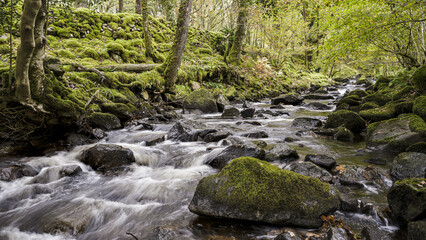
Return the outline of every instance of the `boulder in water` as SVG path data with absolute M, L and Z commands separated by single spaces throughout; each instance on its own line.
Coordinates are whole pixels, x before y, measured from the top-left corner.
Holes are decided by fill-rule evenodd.
M 347 110 L 339 110 L 329 115 L 325 125 L 326 128 L 336 128 L 342 126 L 343 126 L 355 133 L 358 133 L 365 128 L 366 124 L 366 123 L 357 113 Z
M 415 240 L 426 239 L 426 219 L 422 219 L 424 220 L 416 221 L 415 221 L 408 223 L 408 240 Z
M 31 166 L 26 164 L 18 163 L 14 163 L 9 166 L 1 169 L 0 172 L 0 180 L 5 181 L 11 181 L 27 176 L 34 176 L 38 174 L 38 171 Z
M 311 129 L 321 127 L 323 125 L 321 120 L 315 118 L 305 117 L 298 117 L 300 118 L 295 118 L 292 123 L 291 127 L 296 128 L 307 129 Z
M 240 114 L 239 110 L 234 107 L 229 108 L 225 109 L 224 110 L 221 116 L 223 118 L 235 118 L 240 116 Z
M 218 112 L 218 108 L 215 100 L 209 90 L 202 88 L 195 91 L 194 91 L 186 97 L 184 101 L 183 106 L 184 109 L 190 111 L 188 112 L 196 111 L 200 111 L 203 113 L 214 113 Z
M 102 173 L 108 173 L 113 172 L 124 169 L 126 165 L 133 163 L 135 160 L 133 153 L 130 149 L 121 146 L 110 144 L 99 144 L 86 150 L 82 153 L 80 157 L 80 161 L 92 167 L 93 169 Z
M 207 164 L 213 167 L 214 168 L 221 169 L 225 167 L 232 159 L 240 157 L 252 157 L 262 159 L 266 158 L 265 157 L 265 151 L 257 146 L 235 145 L 236 144 L 229 146 L 226 148 L 219 154 L 214 158 L 208 161 Z
M 331 110 L 332 108 L 332 107 L 322 103 L 316 102 L 314 102 L 310 103 L 304 106 L 310 109 L 317 110 Z
M 336 133 L 334 135 L 334 139 L 341 141 L 353 141 L 354 137 L 354 134 L 348 129 L 342 126 L 343 127 L 338 127 Z
M 221 140 L 226 138 L 232 134 L 228 132 L 214 132 L 206 135 L 205 136 L 203 139 L 205 142 L 217 142 Z
M 189 133 L 190 131 L 189 127 L 180 122 L 178 122 L 173 125 L 173 126 L 168 132 L 167 134 L 168 138 L 174 140 L 178 141 L 185 142 L 191 141 L 192 137 L 193 136 Z
M 298 158 L 298 154 L 296 150 L 286 144 L 282 143 L 277 143 L 275 144 L 269 144 L 269 145 L 265 147 L 266 152 L 265 156 L 265 160 L 268 161 L 277 161 L 275 160 L 281 161 L 285 161 L 291 159 L 296 159 Z
M 418 217 L 424 218 L 424 214 L 426 210 L 426 178 L 412 178 L 410 179 L 406 179 L 395 182 L 389 191 L 387 196 L 388 198 L 388 203 L 391 210 L 394 214 L 399 219 L 406 223 L 415 220 L 420 218 Z
M 324 94 L 309 94 L 304 97 L 304 99 L 321 100 L 329 100 L 334 99 L 334 97 L 330 95 Z
M 340 203 L 339 198 L 339 192 L 333 187 L 314 178 L 304 176 L 287 170 L 283 170 L 264 161 L 248 157 L 242 157 L 234 160 L 217 174 L 203 178 L 199 183 L 189 207 L 190 211 L 197 214 L 215 217 L 254 221 L 280 225 L 291 225 L 310 228 L 320 227 L 322 223 L 320 217 L 333 212 L 338 209 Z
M 264 131 L 258 131 L 260 132 L 255 132 L 247 133 L 242 135 L 243 137 L 254 138 L 267 138 L 269 137 L 267 133 Z
M 403 152 L 396 156 L 393 161 L 391 171 L 391 175 L 397 179 L 412 178 L 421 178 L 426 177 L 426 154 L 422 153 L 412 152 Z
M 335 159 L 329 156 L 321 154 L 313 154 L 315 155 L 310 154 L 308 155 L 306 155 L 304 160 L 308 162 L 311 162 L 325 169 L 330 170 L 336 165 L 336 163 Z
M 243 118 L 253 118 L 255 112 L 255 108 L 247 108 L 243 110 L 242 109 L 241 113 L 240 113 Z
M 282 95 L 276 98 L 274 98 L 271 100 L 271 104 L 274 105 L 278 105 L 281 103 L 288 105 L 300 105 L 303 101 L 304 99 L 299 94 L 295 93 L 287 93 L 289 94 Z
M 319 179 L 323 182 L 330 183 L 333 179 L 332 175 L 327 171 L 314 164 L 311 162 L 301 162 L 299 163 L 294 163 L 290 164 L 288 168 L 289 170 L 305 176 L 307 176 Z
M 90 115 L 87 119 L 88 123 L 92 126 L 97 128 L 101 128 L 105 130 L 111 130 L 120 128 L 121 126 L 120 120 L 113 114 L 96 112 Z

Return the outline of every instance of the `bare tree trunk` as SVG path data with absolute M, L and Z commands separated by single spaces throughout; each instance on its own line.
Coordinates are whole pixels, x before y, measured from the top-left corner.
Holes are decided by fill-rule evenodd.
M 124 2 L 124 0 L 119 0 L 118 8 L 118 12 L 121 13 L 123 12 Z
M 148 8 L 148 0 L 143 0 L 141 1 L 142 5 L 142 21 L 144 35 L 145 51 L 145 56 L 152 59 L 155 63 L 157 59 L 156 59 L 154 53 L 153 55 L 152 43 L 152 39 L 150 31 L 148 25 L 149 25 Z
M 240 0 L 239 5 L 239 12 L 237 22 L 237 29 L 236 27 L 235 37 L 232 46 L 226 59 L 228 63 L 232 64 L 239 65 L 240 61 L 241 54 L 243 46 L 244 39 L 246 34 L 247 23 L 248 13 L 248 0 Z
M 177 22 L 176 31 L 174 42 L 170 52 L 166 60 L 160 68 L 160 69 L 164 69 L 164 74 L 166 91 L 170 90 L 173 86 L 176 80 L 183 56 L 187 39 L 192 4 L 192 0 L 181 0 Z
M 20 101 L 27 102 L 31 102 L 31 96 L 29 76 L 29 68 L 32 57 L 33 52 L 36 44 L 35 42 L 34 33 L 35 24 L 38 13 L 42 5 L 42 0 L 24 0 L 23 11 L 21 17 L 20 29 L 21 43 L 18 49 L 17 54 L 15 76 L 16 80 L 16 84 L 15 95 Z
M 29 76 L 31 93 L 34 98 L 39 98 L 43 95 L 44 87 L 44 80 L 45 78 L 43 61 L 45 54 L 46 37 L 45 36 L 45 28 L 47 12 L 47 0 L 41 0 L 42 5 L 39 11 L 35 22 L 34 33 L 35 46 L 29 67 Z
M 142 12 L 141 0 L 135 0 L 135 13 L 137 14 L 141 14 Z

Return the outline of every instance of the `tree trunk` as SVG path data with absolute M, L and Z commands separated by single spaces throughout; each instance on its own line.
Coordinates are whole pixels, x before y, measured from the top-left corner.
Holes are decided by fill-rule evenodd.
M 166 91 L 170 90 L 173 86 L 177 78 L 179 67 L 180 67 L 184 52 L 188 34 L 189 23 L 192 4 L 192 0 L 181 0 L 177 22 L 176 31 L 174 42 L 170 52 L 166 60 L 160 68 L 160 69 L 164 69 L 164 74 Z
M 42 4 L 39 11 L 35 22 L 34 33 L 35 46 L 29 67 L 29 77 L 31 93 L 34 98 L 39 99 L 43 95 L 44 87 L 44 81 L 45 77 L 43 61 L 45 54 L 46 37 L 45 36 L 45 27 L 47 12 L 48 12 L 47 5 L 47 0 L 41 0 Z
M 157 59 L 155 57 L 153 53 L 152 44 L 152 39 L 150 31 L 148 25 L 149 27 L 148 7 L 148 0 L 142 0 L 142 21 L 144 35 L 145 51 L 145 56 L 152 59 L 155 63 Z
M 246 34 L 247 23 L 248 13 L 248 0 L 240 0 L 239 5 L 239 12 L 237 22 L 237 26 L 233 43 L 228 55 L 226 59 L 228 63 L 232 64 L 239 65 L 240 61 L 241 54 L 243 46 L 244 39 Z
M 118 7 L 118 12 L 121 13 L 123 12 L 124 2 L 124 0 L 119 0 Z
M 17 51 L 16 68 L 15 72 L 16 84 L 15 95 L 20 101 L 27 102 L 31 102 L 31 96 L 29 76 L 29 68 L 32 57 L 33 52 L 36 45 L 34 35 L 34 31 L 36 19 L 39 11 L 42 5 L 42 0 L 24 0 L 23 11 L 21 17 L 20 29 L 21 43 Z
M 135 10 L 136 14 L 141 14 L 142 12 L 141 0 L 136 0 L 135 3 Z

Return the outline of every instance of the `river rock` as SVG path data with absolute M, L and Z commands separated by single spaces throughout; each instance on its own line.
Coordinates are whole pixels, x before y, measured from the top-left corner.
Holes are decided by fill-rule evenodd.
M 254 221 L 280 225 L 291 225 L 310 228 L 320 227 L 322 223 L 320 217 L 333 212 L 338 208 L 340 203 L 337 189 L 316 179 L 297 174 L 287 170 L 283 170 L 264 161 L 248 157 L 242 157 L 234 160 L 217 174 L 206 177 L 200 180 L 192 200 L 189 206 L 190 211 L 197 214 L 215 217 Z
M 191 141 L 192 137 L 193 136 L 189 133 L 190 131 L 189 127 L 184 124 L 180 122 L 178 122 L 173 125 L 173 126 L 168 132 L 167 134 L 168 138 L 174 140 L 178 141 L 185 142 Z
M 425 121 L 426 121 L 426 95 L 425 95 L 417 97 L 414 101 L 412 110 L 413 112 L 413 113 L 419 116 Z
M 240 116 L 240 114 L 239 110 L 234 107 L 229 108 L 225 109 L 224 110 L 221 116 L 223 118 L 235 118 Z
M 214 132 L 206 135 L 205 136 L 203 139 L 204 141 L 208 143 L 209 142 L 217 142 L 221 140 L 226 138 L 232 134 L 228 132 Z
M 380 158 L 369 158 L 371 159 L 362 160 L 365 162 L 370 163 L 376 165 L 386 165 L 387 163 L 388 162 L 384 159 Z
M 213 167 L 213 168 L 220 169 L 224 168 L 232 159 L 242 157 L 252 157 L 260 159 L 264 159 L 265 157 L 265 151 L 257 146 L 237 145 L 233 145 L 229 146 L 226 148 L 220 153 L 215 157 L 212 159 L 207 161 L 207 164 Z
M 420 142 L 416 143 L 410 146 L 406 149 L 406 152 L 417 152 L 426 154 L 426 142 Z
M 82 153 L 80 157 L 80 161 L 92 167 L 96 171 L 103 173 L 108 173 L 112 171 L 121 170 L 127 165 L 135 162 L 135 159 L 133 153 L 130 149 L 121 146 L 110 144 L 99 144 L 86 150 Z
M 413 152 L 403 152 L 396 156 L 392 164 L 391 170 L 391 174 L 394 178 L 398 179 L 411 178 L 421 178 L 426 177 L 426 154 Z
M 415 143 L 424 141 L 425 138 L 421 135 L 422 131 L 425 131 L 426 125 L 424 121 L 419 117 L 413 114 L 404 114 L 396 118 L 374 123 L 369 125 L 367 129 L 366 140 L 366 148 L 380 149 L 389 151 L 400 152 L 404 151 L 406 148 Z
M 307 176 L 319 179 L 323 182 L 330 183 L 333 179 L 332 175 L 327 171 L 319 167 L 311 162 L 302 162 L 298 163 L 293 163 L 288 166 L 289 170 L 305 176 Z
M 296 236 L 296 234 L 292 232 L 286 231 L 286 232 L 279 234 L 276 238 L 275 236 L 274 240 L 301 240 L 303 239 L 298 236 Z
M 313 103 L 309 103 L 304 107 L 315 110 L 331 110 L 332 108 L 332 106 L 329 106 L 325 104 L 317 102 L 311 102 Z
M 114 114 L 96 112 L 94 113 L 93 113 L 87 118 L 87 122 L 92 126 L 97 128 L 101 128 L 105 130 L 111 130 L 121 128 L 121 124 L 120 121 L 117 116 L 113 115 Z
M 296 93 L 287 93 L 289 94 L 282 95 L 276 98 L 274 98 L 271 100 L 271 104 L 274 105 L 278 105 L 281 103 L 288 105 L 300 105 L 303 101 L 303 97 Z
M 386 187 L 386 182 L 387 176 L 385 172 L 374 167 L 365 167 L 350 165 L 340 165 L 333 168 L 332 171 L 336 177 L 339 181 L 341 185 L 352 187 L 361 188 L 366 184 L 374 185 L 378 187 Z
M 406 179 L 395 182 L 389 191 L 387 196 L 389 206 L 394 215 L 399 219 L 406 223 L 418 219 L 419 217 L 423 217 L 426 210 L 426 178 L 413 178 L 411 179 Z
M 157 144 L 165 141 L 166 134 L 162 133 L 151 133 L 153 134 L 146 135 L 141 139 L 140 140 L 145 142 L 145 145 L 148 146 L 153 146 Z
M 218 108 L 215 100 L 209 90 L 202 88 L 195 91 L 194 91 L 186 97 L 183 104 L 183 108 L 188 111 L 191 112 L 195 111 L 199 111 L 203 113 L 214 113 L 218 112 Z
M 354 137 L 354 134 L 348 129 L 344 127 L 338 127 L 336 132 L 333 137 L 334 137 L 334 139 L 341 141 L 353 141 Z
M 265 158 L 266 161 L 277 161 L 275 160 L 281 161 L 285 161 L 291 159 L 296 159 L 298 158 L 298 154 L 296 150 L 284 143 L 277 143 L 275 144 L 269 144 L 266 148 L 265 146 L 266 151 Z
M 18 163 L 14 163 L 9 166 L 1 169 L 0 172 L 0 180 L 5 181 L 12 181 L 25 176 L 34 176 L 38 174 L 38 171 L 31 166 L 26 164 Z
M 91 142 L 90 138 L 87 136 L 83 134 L 75 133 L 70 133 L 67 137 L 67 139 L 66 140 L 68 145 L 72 147 L 73 146 L 77 146 L 86 144 Z
M 322 94 L 309 94 L 304 97 L 305 99 L 320 100 L 327 100 L 334 99 L 334 97 L 330 95 Z
M 64 177 L 69 177 L 78 175 L 83 172 L 82 171 L 81 167 L 77 165 L 71 165 L 67 166 L 52 167 L 45 169 L 32 179 L 31 183 L 39 183 L 44 184 L 49 183 L 55 181 Z
M 325 125 L 326 128 L 336 128 L 342 126 L 343 126 L 355 133 L 359 133 L 360 132 L 365 128 L 366 124 L 366 123 L 357 113 L 347 110 L 339 110 L 329 115 Z
M 255 112 L 255 108 L 245 108 L 247 109 L 243 109 L 240 114 L 242 114 L 240 115 L 244 118 L 253 118 Z
M 295 128 L 310 129 L 321 127 L 322 127 L 323 124 L 322 124 L 321 120 L 313 118 L 305 117 L 298 117 L 300 118 L 295 118 L 292 123 L 291 127 Z
M 422 219 L 424 220 L 416 221 L 415 221 L 408 223 L 408 240 L 415 240 L 426 239 L 426 219 Z
M 321 154 L 308 154 L 310 155 L 306 155 L 304 161 L 311 162 L 327 170 L 331 170 L 336 164 L 336 163 L 335 159 L 329 156 Z
M 426 65 L 423 65 L 423 66 L 419 68 L 414 72 L 412 76 L 412 80 L 416 89 L 417 89 L 421 91 L 426 91 Z
M 379 106 L 383 106 L 384 105 L 392 100 L 391 96 L 383 94 L 384 93 L 373 93 L 368 95 L 363 98 L 363 103 L 369 102 L 373 102 L 379 105 Z
M 242 135 L 243 137 L 254 138 L 267 138 L 269 137 L 267 133 L 264 131 L 257 131 L 259 132 L 254 132 L 243 134 Z
M 344 228 L 336 227 L 332 227 L 328 230 L 327 234 L 328 238 L 326 239 L 331 240 L 349 240 L 352 239 L 348 237 L 348 234 L 347 234 L 345 229 Z

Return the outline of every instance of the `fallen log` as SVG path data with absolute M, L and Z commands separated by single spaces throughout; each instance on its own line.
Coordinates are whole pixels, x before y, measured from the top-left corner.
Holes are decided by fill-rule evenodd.
M 118 65 L 113 65 L 99 66 L 93 67 L 96 69 L 102 71 L 114 72 L 115 71 L 131 72 L 138 73 L 153 70 L 154 68 L 158 66 L 158 64 L 122 64 Z

